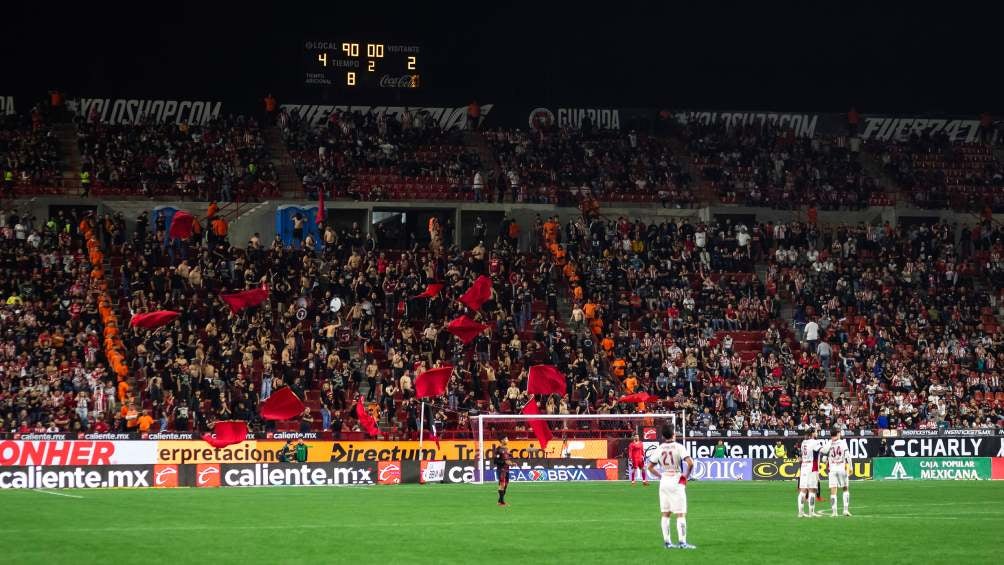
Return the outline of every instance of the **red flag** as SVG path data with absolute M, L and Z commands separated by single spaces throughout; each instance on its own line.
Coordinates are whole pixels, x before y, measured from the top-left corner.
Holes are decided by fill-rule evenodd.
M 458 300 L 474 311 L 480 310 L 481 306 L 491 298 L 492 282 L 489 277 L 483 275 L 478 277 L 471 287 L 458 299 Z
M 432 298 L 439 294 L 439 293 L 445 285 L 442 283 L 430 283 L 424 291 L 420 294 L 413 297 L 414 298 Z
M 528 423 L 533 431 L 536 438 L 540 443 L 542 450 L 546 449 L 548 443 L 553 436 L 545 420 L 529 419 Z M 522 411 L 523 415 L 540 415 L 535 399 L 531 398 L 529 402 L 524 407 Z
M 463 315 L 449 322 L 446 328 L 448 332 L 453 334 L 461 340 L 465 345 L 471 341 L 486 329 L 491 326 L 475 322 L 465 315 Z
M 646 392 L 639 392 L 633 394 L 621 396 L 617 401 L 624 403 L 642 403 L 662 400 L 657 396 L 652 395 Z
M 238 420 L 230 420 L 226 421 L 217 421 L 214 426 L 212 435 L 209 433 L 203 434 L 202 439 L 211 445 L 216 448 L 223 448 L 235 444 L 240 443 L 246 440 L 248 431 L 246 422 Z
M 375 437 L 379 435 L 379 429 L 375 420 L 367 411 L 364 405 L 361 397 L 357 400 L 356 409 L 356 413 L 360 424 L 371 437 Z
M 289 387 L 283 387 L 273 392 L 260 406 L 260 413 L 263 418 L 267 420 L 288 420 L 298 417 L 303 414 L 305 407 L 303 403 Z
M 323 187 L 319 187 L 318 192 L 318 209 L 315 216 L 315 224 L 319 225 L 325 221 L 326 217 L 326 212 L 324 198 L 324 191 Z
M 439 396 L 444 393 L 453 371 L 453 367 L 448 366 L 427 370 L 416 377 L 415 384 L 416 397 L 421 398 Z
M 534 365 L 528 370 L 527 385 L 527 394 L 541 394 L 546 395 L 553 394 L 564 395 L 566 392 L 566 383 L 565 376 L 553 366 L 549 365 Z
M 173 215 L 169 231 L 169 237 L 175 239 L 188 239 L 193 233 L 193 226 L 195 219 L 188 211 L 178 210 Z
M 221 293 L 219 297 L 226 302 L 235 314 L 246 308 L 258 305 L 266 300 L 269 296 L 269 291 L 265 286 L 259 288 L 231 293 Z
M 130 326 L 151 329 L 157 328 L 169 324 L 180 316 L 179 312 L 163 310 L 159 310 L 153 312 L 137 314 L 133 315 L 130 321 Z

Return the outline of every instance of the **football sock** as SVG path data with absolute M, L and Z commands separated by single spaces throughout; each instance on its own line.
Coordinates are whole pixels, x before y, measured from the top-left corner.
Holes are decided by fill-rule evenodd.
M 805 495 L 801 492 L 799 492 L 797 496 L 797 505 L 798 511 L 799 513 L 803 513 L 803 507 Z
M 672 540 L 670 532 L 670 518 L 663 516 L 661 519 L 661 528 L 665 544 L 666 543 L 672 543 Z
M 677 525 L 678 541 L 681 544 L 685 544 L 687 536 L 687 525 L 686 518 L 679 518 L 678 516 L 676 524 Z
M 849 491 L 844 491 L 843 494 L 843 502 L 844 510 L 845 512 L 849 511 L 850 494 Z
M 815 513 L 815 495 L 811 493 L 808 497 L 809 513 L 810 515 Z
M 832 496 L 831 494 L 831 505 L 832 513 L 836 514 L 838 510 L 837 497 L 834 493 Z M 845 505 L 846 507 L 846 502 Z
M 498 491 L 499 495 L 499 503 L 504 503 L 505 493 L 505 491 L 504 490 L 500 490 Z

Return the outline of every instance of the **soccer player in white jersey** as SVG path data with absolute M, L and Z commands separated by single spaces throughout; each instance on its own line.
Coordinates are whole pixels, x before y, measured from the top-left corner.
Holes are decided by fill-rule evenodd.
M 826 447 L 824 455 L 828 461 L 828 484 L 831 496 L 831 516 L 835 518 L 838 514 L 838 504 L 837 493 L 839 489 L 843 489 L 843 516 L 850 516 L 849 507 L 850 496 L 849 489 L 849 479 L 851 467 L 851 459 L 847 442 L 842 436 L 842 431 L 838 428 L 832 428 L 831 433 L 831 438 Z
M 824 443 L 817 439 L 817 430 L 813 426 L 808 433 L 808 437 L 803 439 L 799 452 L 801 462 L 799 474 L 798 505 L 798 517 L 816 517 L 815 508 L 816 495 L 819 485 L 819 460 Z M 807 502 L 809 512 L 804 512 L 803 508 Z
M 648 462 L 648 471 L 652 474 L 658 473 L 661 477 L 659 491 L 661 516 L 661 527 L 665 548 L 696 549 L 696 547 L 687 543 L 687 503 L 685 486 L 694 463 L 683 445 L 676 442 L 674 426 L 664 425 L 661 431 L 664 440 L 653 453 Z M 671 533 L 671 518 L 674 513 L 677 518 L 678 545 L 673 545 Z M 681 466 L 686 463 L 686 472 Z

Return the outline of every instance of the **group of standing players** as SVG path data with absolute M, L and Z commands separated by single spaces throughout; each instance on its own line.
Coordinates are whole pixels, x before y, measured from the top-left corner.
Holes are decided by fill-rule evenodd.
M 664 544 L 667 549 L 697 549 L 687 542 L 687 507 L 686 486 L 695 464 L 684 445 L 677 442 L 674 425 L 664 425 L 661 430 L 662 441 L 646 460 L 643 445 L 636 433 L 627 451 L 631 465 L 631 484 L 635 484 L 636 473 L 641 474 L 643 485 L 648 485 L 647 474 L 659 476 L 660 521 Z M 819 439 L 817 430 L 813 427 L 799 448 L 800 464 L 798 492 L 798 517 L 811 517 L 824 515 L 815 512 L 815 501 L 819 486 L 819 467 L 823 458 L 829 461 L 828 481 L 831 493 L 831 516 L 838 516 L 838 491 L 843 490 L 843 516 L 851 516 L 849 509 L 850 495 L 848 487 L 851 467 L 851 459 L 847 443 L 839 429 L 832 429 L 829 441 Z M 505 497 L 509 481 L 510 456 L 506 437 L 502 437 L 492 456 L 498 479 L 498 505 L 506 507 Z M 671 525 L 674 514 L 676 518 L 677 543 L 672 542 Z M 806 504 L 809 511 L 802 510 Z

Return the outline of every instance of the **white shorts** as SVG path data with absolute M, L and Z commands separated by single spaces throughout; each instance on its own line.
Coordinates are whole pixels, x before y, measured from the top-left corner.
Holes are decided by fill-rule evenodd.
M 801 471 L 799 477 L 799 489 L 809 489 L 818 490 L 819 480 L 818 472 L 808 471 Z
M 849 481 L 848 475 L 842 464 L 840 470 L 836 469 L 831 470 L 828 476 L 828 484 L 829 488 L 841 488 L 848 487 Z
M 665 477 L 660 480 L 660 486 L 659 490 L 660 500 L 660 512 L 687 513 L 687 502 L 685 486 L 679 484 L 679 477 Z

